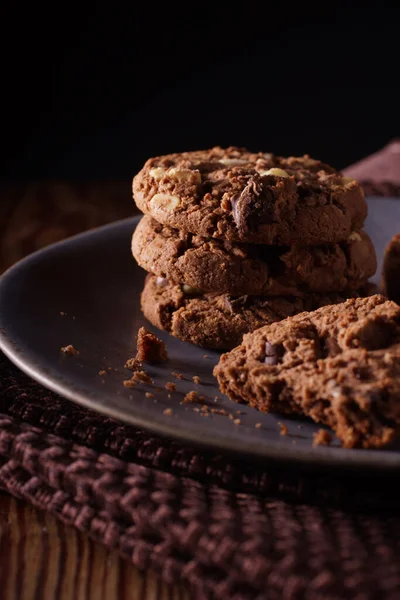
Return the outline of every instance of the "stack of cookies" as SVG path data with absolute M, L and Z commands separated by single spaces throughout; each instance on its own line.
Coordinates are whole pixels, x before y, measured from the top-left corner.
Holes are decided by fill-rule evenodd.
M 265 153 L 253 153 L 234 147 L 176 154 L 150 159 L 133 180 L 133 193 L 136 204 L 145 214 L 134 232 L 132 243 L 132 253 L 139 265 L 149 272 L 141 297 L 142 311 L 151 323 L 185 341 L 216 349 L 231 349 L 241 342 L 243 334 L 293 315 L 362 295 L 367 280 L 376 271 L 376 255 L 371 241 L 362 228 L 367 212 L 363 191 L 357 181 L 344 177 L 333 168 L 308 156 L 284 158 Z

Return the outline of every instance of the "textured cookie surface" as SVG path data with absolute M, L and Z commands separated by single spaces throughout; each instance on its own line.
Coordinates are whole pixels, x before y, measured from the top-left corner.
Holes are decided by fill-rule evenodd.
M 175 285 L 153 275 L 148 275 L 141 298 L 141 305 L 143 313 L 152 324 L 168 332 L 184 341 L 206 347 L 224 350 L 233 348 L 240 343 L 244 334 L 255 330 L 263 325 L 277 321 L 306 310 L 311 310 L 321 306 L 343 301 L 348 296 L 344 294 L 310 294 L 304 297 L 269 297 L 245 295 L 238 297 L 225 294 L 209 293 L 202 294 L 186 286 Z
M 206 291 L 214 291 L 236 295 L 246 294 L 257 295 L 302 295 L 310 291 L 321 292 L 341 291 L 360 288 L 376 271 L 376 256 L 371 240 L 365 232 L 352 232 L 345 242 L 330 245 L 301 247 L 276 247 L 235 243 L 189 234 L 159 223 L 146 214 L 137 226 L 132 239 L 132 253 L 139 265 L 148 271 L 173 283 L 184 284 Z
M 383 264 L 383 269 L 382 286 L 383 292 L 389 299 L 394 301 L 398 304 L 400 304 L 400 234 L 396 234 L 392 239 L 386 249 L 385 252 Z
M 222 149 L 217 147 L 210 150 L 173 154 L 148 160 L 141 171 L 133 178 L 133 195 L 137 205 L 144 213 L 150 213 L 159 223 L 203 236 L 244 242 L 285 245 L 301 244 L 312 245 L 346 240 L 352 231 L 361 228 L 368 211 L 361 186 L 355 180 L 344 177 L 333 168 L 308 156 L 284 158 L 262 153 L 250 153 L 244 149 L 234 148 Z
M 400 307 L 379 294 L 366 298 L 351 299 L 341 304 L 325 307 L 310 313 L 304 313 L 264 327 L 244 337 L 242 344 L 229 353 L 222 356 L 214 371 L 222 391 L 235 401 L 245 402 L 265 412 L 302 413 L 333 428 L 345 447 L 380 447 L 391 441 L 398 431 L 400 420 Z

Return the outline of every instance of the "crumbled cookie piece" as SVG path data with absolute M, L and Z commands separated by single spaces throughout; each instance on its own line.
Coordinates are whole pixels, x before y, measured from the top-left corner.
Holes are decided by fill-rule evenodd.
M 163 415 L 164 414 L 168 416 L 172 416 L 173 415 L 173 411 L 172 408 L 167 408 L 163 411 Z
M 70 356 L 74 356 L 79 354 L 79 351 L 71 344 L 64 347 L 61 347 L 61 352 L 62 352 L 66 355 Z
M 149 398 L 154 399 L 155 397 L 155 395 L 154 394 L 150 392 L 146 392 L 145 395 L 146 398 Z
M 262 427 L 262 423 L 256 423 L 255 426 L 255 428 L 260 429 Z
M 282 436 L 287 436 L 289 432 L 288 428 L 285 424 L 279 423 L 278 423 L 281 437 Z
M 144 362 L 157 363 L 165 361 L 168 357 L 164 342 L 143 327 L 141 327 L 138 332 L 137 343 L 137 359 Z
M 177 379 L 178 379 L 182 380 L 183 378 L 183 374 L 178 372 L 172 372 L 171 375 Z
M 385 251 L 382 273 L 383 273 L 382 280 L 382 286 L 383 292 L 389 299 L 400 305 L 400 234 L 396 234 L 391 240 Z
M 66 316 L 68 314 L 66 312 L 60 311 L 60 315 L 62 316 Z
M 100 370 L 98 374 L 101 376 L 104 376 L 107 372 L 104 370 Z
M 132 357 L 127 360 L 124 366 L 124 368 L 125 368 L 132 371 L 138 371 L 142 369 L 142 363 L 138 358 L 134 357 Z
M 331 444 L 332 440 L 332 436 L 328 431 L 323 429 L 319 429 L 314 435 L 313 440 L 313 446 L 319 446 L 317 445 L 327 446 Z
M 233 422 L 235 425 L 239 425 L 241 422 L 241 420 L 239 418 L 235 418 L 234 420 L 233 418 Z
M 192 377 L 194 383 L 196 384 L 200 384 L 201 382 L 201 381 L 200 377 L 195 375 L 195 376 Z
M 400 306 L 380 295 L 351 299 L 341 304 L 321 308 L 313 312 L 305 312 L 277 323 L 267 325 L 244 337 L 242 344 L 229 353 L 222 356 L 214 372 L 222 391 L 235 401 L 244 402 L 265 412 L 304 415 L 331 429 L 346 448 L 380 448 L 392 442 L 400 433 Z
M 165 387 L 168 391 L 173 392 L 177 391 L 176 390 L 176 386 L 175 383 L 171 382 L 167 382 L 165 385 Z

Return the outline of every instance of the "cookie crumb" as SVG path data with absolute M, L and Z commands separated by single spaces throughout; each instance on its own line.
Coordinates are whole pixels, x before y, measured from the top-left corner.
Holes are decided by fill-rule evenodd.
M 172 416 L 173 415 L 173 411 L 172 408 L 167 408 L 163 411 L 163 415 L 164 414 L 168 416 Z
M 286 425 L 282 423 L 278 423 L 280 432 L 281 437 L 282 436 L 287 436 L 289 432 L 288 427 Z
M 183 378 L 183 374 L 181 373 L 176 372 L 172 372 L 171 375 L 177 379 L 178 379 L 182 380 Z
M 235 418 L 234 420 L 233 418 L 233 422 L 235 425 L 239 425 L 241 422 L 241 420 L 239 418 Z
M 61 352 L 69 356 L 74 356 L 79 354 L 79 351 L 71 344 L 64 347 L 61 347 Z
M 195 407 L 194 406 L 193 411 L 199 413 L 200 412 L 200 408 L 199 407 Z
M 229 419 L 232 420 L 234 419 L 234 415 L 233 414 L 229 414 Z
M 171 382 L 167 382 L 165 385 L 166 390 L 171 391 L 169 392 L 174 392 L 176 391 L 176 387 L 175 383 Z
M 142 362 L 138 359 L 136 357 L 132 357 L 127 360 L 124 366 L 124 368 L 125 368 L 132 371 L 138 371 L 142 369 Z
M 209 409 L 211 413 L 219 415 L 227 416 L 229 414 L 228 411 L 222 408 L 216 408 L 212 407 Z
M 262 427 L 262 423 L 256 423 L 255 426 L 255 428 L 260 429 Z
M 98 374 L 101 376 L 104 376 L 106 373 L 106 371 L 104 370 L 100 370 Z
M 60 314 L 61 316 L 65 316 L 68 314 L 66 312 L 60 311 L 59 315 Z
M 183 404 L 195 403 L 199 403 L 203 401 L 205 397 L 199 395 L 196 391 L 189 391 L 185 396 L 183 400 Z
M 236 413 L 237 414 L 239 415 L 243 413 L 239 410 L 237 410 Z
M 214 397 L 214 402 L 217 402 L 219 399 L 219 397 L 217 396 Z
M 141 327 L 138 332 L 137 341 L 137 359 L 144 362 L 157 363 L 167 360 L 168 357 L 164 342 L 143 327 Z
M 204 357 L 202 358 L 208 358 L 210 357 L 206 354 L 202 356 Z
M 136 386 L 136 382 L 131 379 L 127 380 L 124 380 L 123 383 L 124 387 L 128 388 L 132 388 Z
M 135 371 L 131 379 L 123 381 L 123 385 L 126 387 L 134 387 L 135 385 L 139 383 L 151 384 L 154 382 L 153 381 L 148 374 L 144 371 Z
M 155 398 L 155 395 L 154 394 L 150 392 L 146 392 L 145 395 L 146 398 Z
M 317 445 L 327 446 L 331 444 L 332 440 L 332 435 L 327 431 L 323 429 L 319 429 L 314 435 L 313 444 L 313 446 L 319 446 Z
M 192 377 L 194 383 L 196 384 L 200 384 L 201 382 L 201 380 L 199 376 L 196 375 Z

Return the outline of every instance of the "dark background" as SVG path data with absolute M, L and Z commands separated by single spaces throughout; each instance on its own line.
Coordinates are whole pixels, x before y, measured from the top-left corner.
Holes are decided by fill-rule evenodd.
M 112 2 L 102 7 L 81 6 L 75 11 L 66 4 L 44 9 L 35 4 L 30 9 L 15 4 L 2 16 L 2 152 L 0 178 L 8 180 L 26 180 L 50 178 L 89 179 L 131 178 L 149 156 L 216 145 L 244 145 L 250 149 L 286 154 L 308 153 L 341 168 L 378 149 L 399 133 L 399 11 L 396 2 L 352 2 L 293 3 L 274 2 L 158 4 L 134 4 L 128 12 Z

